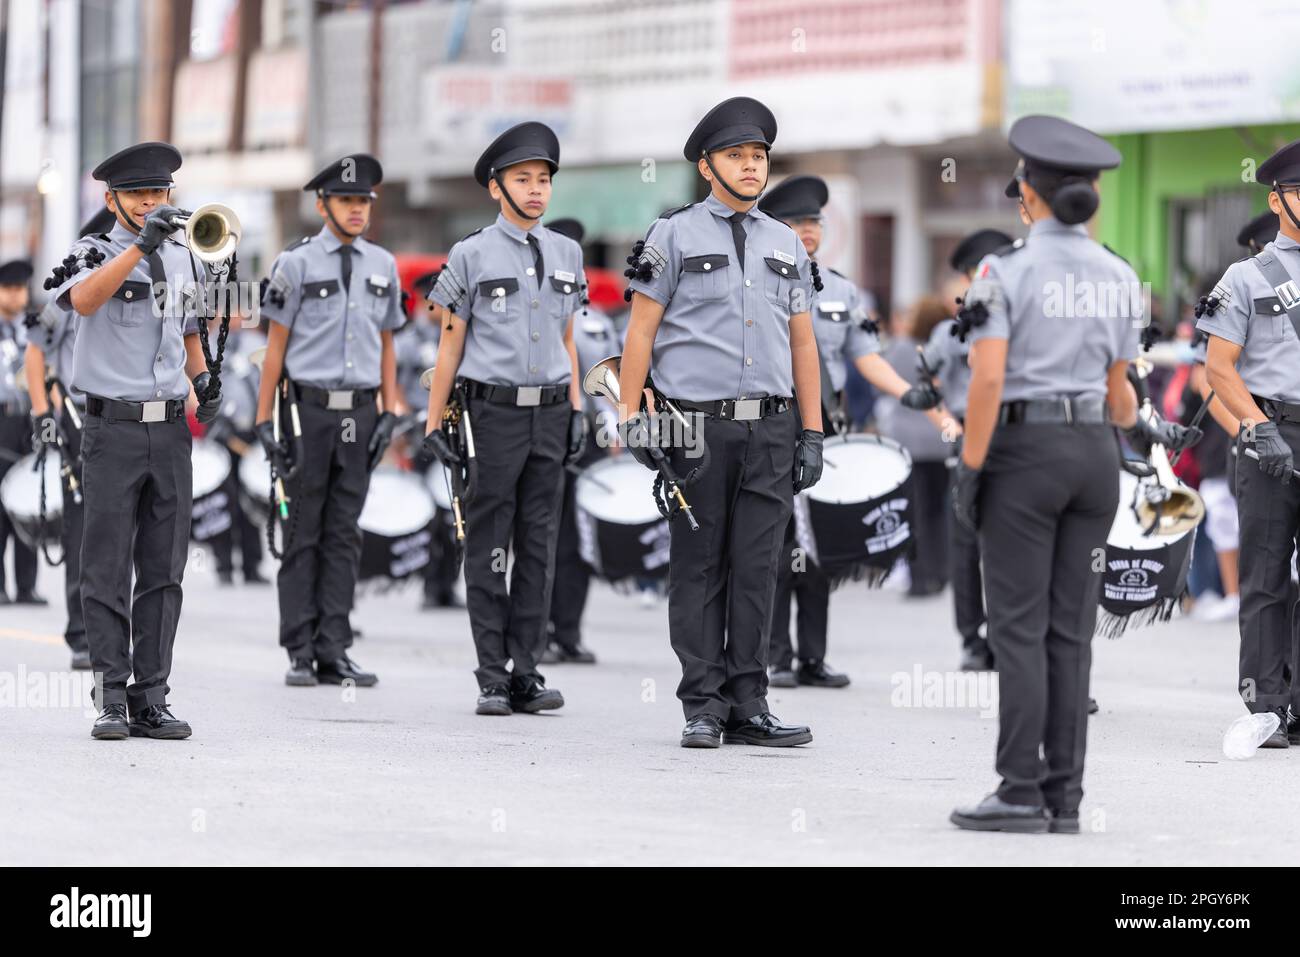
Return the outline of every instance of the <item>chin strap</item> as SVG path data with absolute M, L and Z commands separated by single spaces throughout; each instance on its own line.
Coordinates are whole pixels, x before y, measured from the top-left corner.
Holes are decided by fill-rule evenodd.
M 524 212 L 516 203 L 506 186 L 502 172 L 494 170 L 492 174 L 507 202 L 514 212 L 522 218 L 529 220 L 539 220 L 543 217 L 530 215 Z
M 138 234 L 142 231 L 142 226 L 135 221 L 125 210 L 120 201 L 117 190 L 110 188 L 110 192 L 113 197 L 117 214 L 124 220 L 127 227 L 134 232 Z
M 1297 229 L 1300 229 L 1300 220 L 1293 211 L 1290 204 L 1287 200 L 1284 190 L 1276 181 L 1272 185 L 1273 191 L 1277 193 L 1281 202 L 1288 216 Z
M 365 230 L 354 234 L 342 226 L 333 214 L 332 209 L 328 201 L 328 196 L 322 192 L 320 195 L 328 218 L 337 231 L 343 235 L 354 239 L 359 237 Z
M 768 182 L 765 180 L 762 188 L 754 196 L 747 196 L 739 192 L 730 185 L 718 172 L 714 166 L 707 152 L 703 152 L 702 155 L 709 169 L 715 178 L 733 197 L 742 202 L 753 202 L 759 199 L 765 190 Z

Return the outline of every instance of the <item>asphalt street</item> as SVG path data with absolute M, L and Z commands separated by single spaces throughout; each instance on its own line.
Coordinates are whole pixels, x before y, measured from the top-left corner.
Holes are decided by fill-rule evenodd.
M 1093 691 L 1102 711 L 1091 719 L 1081 836 L 960 833 L 946 821 L 951 808 L 992 790 L 996 724 L 988 679 L 961 686 L 948 595 L 923 600 L 849 585 L 832 598 L 830 662 L 854 678 L 848 689 L 774 691 L 771 706 L 781 718 L 812 725 L 815 741 L 802 749 L 682 750 L 677 743 L 683 716 L 674 694 L 679 670 L 666 638 L 666 607 L 594 587 L 585 632 L 600 664 L 551 666 L 547 683 L 564 691 L 567 707 L 548 715 L 474 716 L 473 648 L 464 611 L 420 612 L 418 589 L 364 595 L 353 620 L 365 633 L 352 655 L 381 678 L 374 689 L 286 688 L 272 588 L 218 587 L 210 558 L 200 552 L 191 562 L 172 678 L 172 708 L 196 729 L 189 741 L 93 742 L 86 702 L 55 699 L 68 665 L 58 609 L 0 608 L 0 864 L 232 865 L 237 864 L 1025 864 L 1074 865 L 1289 864 L 1300 854 L 1300 824 L 1273 802 L 1294 788 L 1300 751 L 1263 751 L 1247 762 L 1228 761 L 1221 752 L 1223 731 L 1243 710 L 1235 695 L 1235 627 L 1179 621 L 1095 644 Z M 60 572 L 42 569 L 41 591 L 59 596 Z

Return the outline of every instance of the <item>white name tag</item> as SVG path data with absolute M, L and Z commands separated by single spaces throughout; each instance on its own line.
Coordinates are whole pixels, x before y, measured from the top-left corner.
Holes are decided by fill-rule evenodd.
M 560 270 L 555 270 L 554 277 L 562 282 L 567 282 L 572 283 L 576 282 L 576 277 L 574 273 Z
M 778 249 L 774 251 L 773 256 L 780 261 L 792 265 L 794 265 L 796 261 L 795 257 Z
M 389 285 L 389 279 L 385 276 L 375 274 L 371 276 L 369 281 L 371 285 L 383 288 L 387 288 Z
M 817 304 L 823 312 L 847 312 L 847 306 L 844 301 L 821 301 Z

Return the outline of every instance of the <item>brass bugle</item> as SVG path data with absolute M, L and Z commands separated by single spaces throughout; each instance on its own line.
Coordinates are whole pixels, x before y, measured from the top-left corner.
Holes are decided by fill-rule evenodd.
M 208 263 L 219 263 L 229 258 L 237 247 L 242 231 L 240 220 L 233 210 L 223 204 L 212 203 L 201 206 L 192 212 L 185 211 L 169 220 L 176 227 L 184 226 L 187 244 L 196 257 Z

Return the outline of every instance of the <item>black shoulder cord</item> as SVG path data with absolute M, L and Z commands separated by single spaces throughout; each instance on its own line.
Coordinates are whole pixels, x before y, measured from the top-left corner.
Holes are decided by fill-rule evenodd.
M 237 256 L 233 252 L 228 260 L 213 269 L 213 281 L 226 288 L 220 291 L 220 325 L 215 359 L 210 352 L 207 309 L 195 308 L 199 313 L 198 332 L 205 363 L 210 375 L 209 383 L 204 395 L 198 397 L 201 402 L 220 393 L 220 378 L 225 348 L 229 332 L 231 317 L 229 294 L 237 282 Z M 190 252 L 191 266 L 197 294 L 198 280 L 194 254 Z
M 50 555 L 48 538 L 46 534 L 47 526 L 47 493 L 45 469 L 45 462 L 49 444 L 43 441 L 36 457 L 36 468 L 39 474 L 39 493 L 38 536 L 41 552 L 47 564 L 51 567 L 58 567 L 64 564 L 67 558 L 66 546 L 62 551 L 57 562 Z M 51 394 L 48 379 L 45 385 L 47 401 L 52 412 Z M 63 401 L 71 401 L 70 397 L 64 396 Z M 60 444 L 60 455 L 62 460 L 63 454 L 62 447 Z

